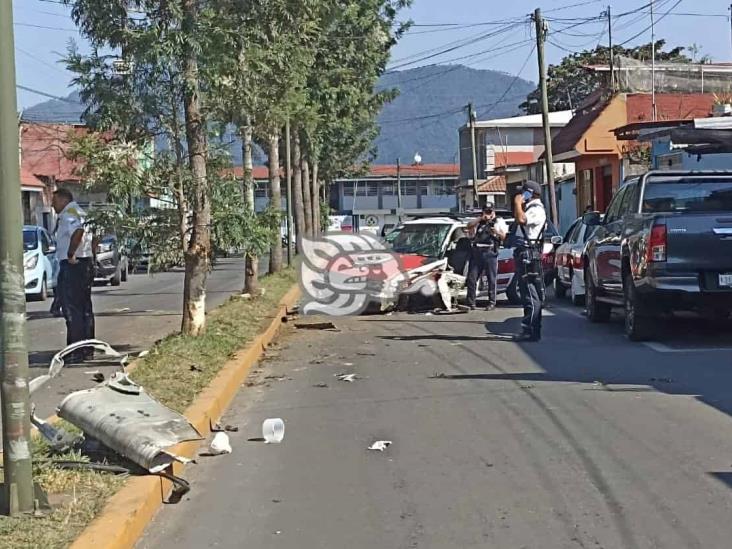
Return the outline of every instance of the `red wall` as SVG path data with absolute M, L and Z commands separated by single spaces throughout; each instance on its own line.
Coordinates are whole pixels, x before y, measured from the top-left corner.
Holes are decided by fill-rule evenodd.
M 714 99 L 713 94 L 656 94 L 657 120 L 679 120 L 708 117 L 712 114 Z M 652 94 L 627 94 L 626 100 L 627 118 L 627 124 L 652 120 Z

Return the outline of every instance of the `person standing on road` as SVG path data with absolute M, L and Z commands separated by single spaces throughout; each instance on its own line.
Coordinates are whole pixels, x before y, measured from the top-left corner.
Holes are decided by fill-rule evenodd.
M 59 189 L 53 193 L 53 208 L 59 216 L 56 238 L 57 242 L 56 252 L 60 267 L 59 273 L 61 304 L 67 327 L 67 344 L 94 338 L 95 327 L 91 295 L 94 272 L 92 244 L 92 235 L 85 227 L 85 213 L 73 199 L 72 193 L 66 189 Z M 93 351 L 85 351 L 80 353 L 75 353 L 68 357 L 67 363 L 77 363 L 93 356 Z
M 541 261 L 542 242 L 547 220 L 545 208 L 541 200 L 541 186 L 533 181 L 527 181 L 514 198 L 515 231 L 516 247 L 514 252 L 515 268 L 524 314 L 521 333 L 515 336 L 514 340 L 520 342 L 535 342 L 541 340 L 542 318 L 542 305 L 545 291 Z
M 478 282 L 484 272 L 487 274 L 489 295 L 489 303 L 486 310 L 492 310 L 496 308 L 497 293 L 498 254 L 501 243 L 507 236 L 508 228 L 504 220 L 496 217 L 493 204 L 489 203 L 482 211 L 480 216 L 468 224 L 469 235 L 473 238 L 473 243 L 467 280 L 467 299 L 469 308 L 474 311 L 476 304 Z

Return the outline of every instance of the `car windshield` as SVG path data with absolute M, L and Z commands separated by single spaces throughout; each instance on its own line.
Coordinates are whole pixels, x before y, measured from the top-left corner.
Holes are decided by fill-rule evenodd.
M 420 255 L 430 257 L 440 257 L 443 245 L 451 226 L 447 224 L 425 224 L 411 224 L 402 226 L 397 228 L 388 235 L 387 242 L 389 242 L 395 252 L 399 253 Z
M 698 177 L 674 178 L 650 179 L 646 185 L 643 200 L 643 213 L 672 212 L 709 212 L 732 211 L 732 178 Z
M 38 238 L 37 231 L 33 230 L 23 230 L 23 247 L 24 251 L 30 251 L 36 249 L 38 246 Z

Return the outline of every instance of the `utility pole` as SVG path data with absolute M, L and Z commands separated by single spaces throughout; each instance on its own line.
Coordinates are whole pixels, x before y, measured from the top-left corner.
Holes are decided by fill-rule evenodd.
M 7 506 L 3 511 L 11 516 L 33 511 L 34 501 L 30 439 L 29 369 L 26 343 L 24 278 L 22 232 L 22 214 L 19 169 L 19 150 L 15 80 L 14 43 L 12 0 L 0 0 L 0 342 L 0 398 L 2 402 L 2 428 L 4 479 L 4 501 Z
M 607 10 L 608 29 L 609 39 L 609 63 L 611 79 L 611 91 L 615 93 L 616 87 L 616 83 L 614 61 L 613 41 L 612 36 L 612 22 L 611 7 L 612 6 L 608 5 Z
M 469 123 L 471 135 L 471 150 L 472 162 L 473 184 L 473 202 L 474 206 L 479 206 L 478 189 L 478 178 L 477 157 L 476 146 L 475 123 L 475 114 L 473 108 L 473 104 L 469 103 L 467 107 L 468 111 Z
M 656 80 L 655 76 L 656 70 L 656 59 L 655 36 L 655 14 L 654 12 L 655 0 L 651 0 L 650 5 L 651 26 L 652 50 L 652 121 L 657 121 L 656 90 Z
M 534 19 L 536 26 L 537 46 L 540 84 L 541 94 L 542 116 L 545 145 L 545 162 L 546 174 L 549 191 L 551 218 L 555 226 L 559 227 L 558 212 L 556 198 L 554 177 L 551 129 L 549 117 L 548 95 L 547 88 L 547 78 L 544 54 L 544 45 L 546 38 L 547 28 L 542 16 L 540 8 L 537 8 L 534 13 Z
M 288 267 L 292 265 L 293 226 L 292 211 L 292 178 L 291 149 L 290 120 L 288 116 L 286 121 L 285 132 L 286 164 L 286 206 L 287 210 L 286 215 L 287 245 L 287 259 Z
M 732 5 L 731 3 L 729 8 L 730 14 L 730 23 L 731 29 L 730 27 L 731 36 L 730 34 L 731 42 L 732 44 Z
M 402 212 L 403 214 L 402 205 L 401 182 L 401 167 L 400 158 L 397 158 L 397 213 L 398 221 L 401 222 L 402 220 Z

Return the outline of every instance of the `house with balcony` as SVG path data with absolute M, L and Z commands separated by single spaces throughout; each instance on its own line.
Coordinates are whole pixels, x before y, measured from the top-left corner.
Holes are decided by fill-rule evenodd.
M 527 180 L 544 181 L 544 169 L 540 161 L 541 156 L 545 149 L 542 115 L 530 115 L 499 119 L 479 121 L 474 122 L 479 202 L 481 206 L 490 201 L 499 207 L 505 207 L 512 192 Z M 465 125 L 459 129 L 460 155 L 460 200 L 462 208 L 472 207 L 473 167 L 472 140 L 470 125 Z M 572 111 L 560 111 L 551 113 L 549 119 L 553 138 L 570 121 L 573 115 Z M 558 170 L 565 174 L 571 168 L 559 166 Z
M 361 176 L 337 179 L 330 187 L 330 208 L 340 215 L 353 215 L 356 229 L 368 228 L 375 231 L 397 224 L 400 216 L 440 214 L 458 212 L 458 185 L 459 167 L 454 164 L 416 164 L 407 166 L 387 165 L 372 165 L 367 173 Z

